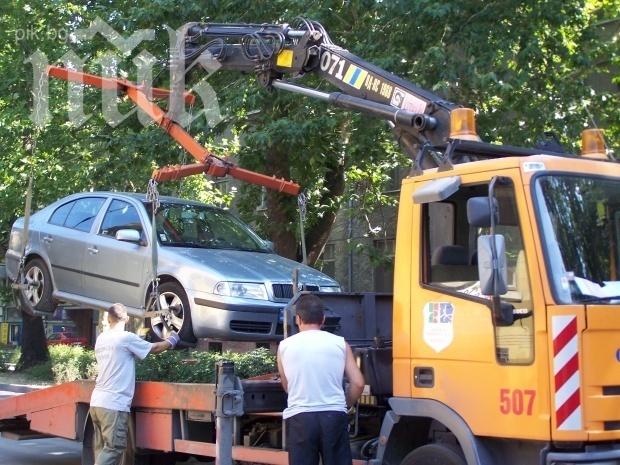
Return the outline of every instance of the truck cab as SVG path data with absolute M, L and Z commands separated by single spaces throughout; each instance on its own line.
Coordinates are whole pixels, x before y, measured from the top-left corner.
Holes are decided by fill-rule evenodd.
M 432 169 L 402 182 L 397 232 L 393 318 L 393 396 L 389 404 L 399 417 L 394 428 L 406 428 L 422 417 L 431 418 L 436 428 L 453 433 L 468 463 L 495 463 L 619 463 L 620 451 L 613 446 L 620 436 L 620 345 L 618 337 L 620 326 L 620 250 L 620 165 L 583 158 L 536 155 L 461 163 L 448 170 Z M 479 237 L 489 234 L 489 228 L 472 223 L 467 211 L 470 199 L 488 197 L 491 182 L 497 222 L 493 237 L 501 236 L 505 250 L 493 260 L 505 261 L 505 290 L 495 299 L 481 286 L 479 269 L 487 265 L 480 260 Z

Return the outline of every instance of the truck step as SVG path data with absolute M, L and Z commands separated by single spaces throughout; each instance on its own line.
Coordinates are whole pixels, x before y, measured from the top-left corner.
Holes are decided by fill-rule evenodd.
M 0 420 L 0 432 L 16 431 L 21 430 L 29 430 L 29 421 L 25 418 L 21 417 L 19 418 L 12 418 Z
M 30 430 L 16 430 L 12 431 L 5 431 L 1 433 L 1 437 L 4 439 L 20 441 L 24 440 L 41 439 L 53 437 L 51 436 L 34 431 Z

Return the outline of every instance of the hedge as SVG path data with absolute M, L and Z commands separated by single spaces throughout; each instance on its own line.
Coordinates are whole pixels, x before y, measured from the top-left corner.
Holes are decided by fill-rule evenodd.
M 242 378 L 246 378 L 271 373 L 276 371 L 275 355 L 265 348 L 260 348 L 246 353 L 239 353 L 227 352 L 223 354 L 193 350 L 175 350 L 149 356 L 145 359 L 136 363 L 136 379 L 144 381 L 161 381 L 191 383 L 215 383 L 215 365 L 218 360 L 229 360 L 234 362 L 236 374 Z M 51 361 L 27 369 L 23 372 L 35 380 L 59 383 L 83 379 L 95 379 L 97 371 L 94 351 L 77 346 L 56 345 L 49 348 Z

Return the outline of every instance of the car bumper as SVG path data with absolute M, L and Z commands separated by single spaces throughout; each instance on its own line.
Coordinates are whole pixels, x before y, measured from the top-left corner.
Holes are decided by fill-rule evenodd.
M 19 265 L 20 257 L 19 253 L 10 249 L 6 251 L 5 257 L 6 273 L 8 278 L 12 280 L 16 280 Z
M 236 299 L 200 292 L 190 292 L 188 296 L 192 307 L 192 323 L 195 336 L 201 338 L 212 338 L 224 340 L 249 341 L 273 341 L 282 339 L 282 318 L 283 310 L 286 304 L 268 301 Z

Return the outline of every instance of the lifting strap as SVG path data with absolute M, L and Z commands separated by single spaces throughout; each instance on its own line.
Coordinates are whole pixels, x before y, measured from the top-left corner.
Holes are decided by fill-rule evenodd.
M 28 283 L 25 274 L 25 266 L 26 258 L 29 247 L 29 227 L 31 212 L 33 181 L 33 173 L 32 169 L 29 177 L 24 214 L 24 222 L 21 237 L 21 253 L 18 266 L 18 270 L 14 281 L 11 286 L 19 295 L 15 296 L 16 303 L 18 308 L 30 315 L 35 315 L 36 311 L 27 297 L 25 293 L 28 288 L 40 286 L 38 282 Z
M 307 266 L 307 255 L 305 237 L 305 229 L 304 225 L 306 217 L 306 213 L 307 197 L 305 193 L 301 192 L 297 197 L 298 203 L 300 222 L 300 234 L 303 264 Z
M 13 283 L 11 283 L 11 288 L 15 291 L 14 296 L 17 308 L 32 316 L 36 315 L 37 311 L 33 306 L 27 296 L 26 291 L 33 288 L 37 289 L 40 283 L 36 282 L 28 282 L 25 273 L 26 258 L 29 251 L 29 226 L 32 207 L 32 196 L 34 180 L 34 163 L 31 163 L 24 212 L 24 222 L 21 237 L 21 252 L 16 277 Z M 32 142 L 31 157 L 36 153 L 37 143 L 40 131 L 39 126 L 35 130 Z
M 147 303 L 145 312 L 142 318 L 151 318 L 160 315 L 161 310 L 158 287 L 159 281 L 157 268 L 158 260 L 158 242 L 157 237 L 156 214 L 160 206 L 159 195 L 157 187 L 157 181 L 150 179 L 147 187 L 146 200 L 151 203 L 152 216 L 151 219 L 151 265 L 152 269 L 151 286 L 151 291 Z M 154 311 L 149 310 L 154 306 Z

